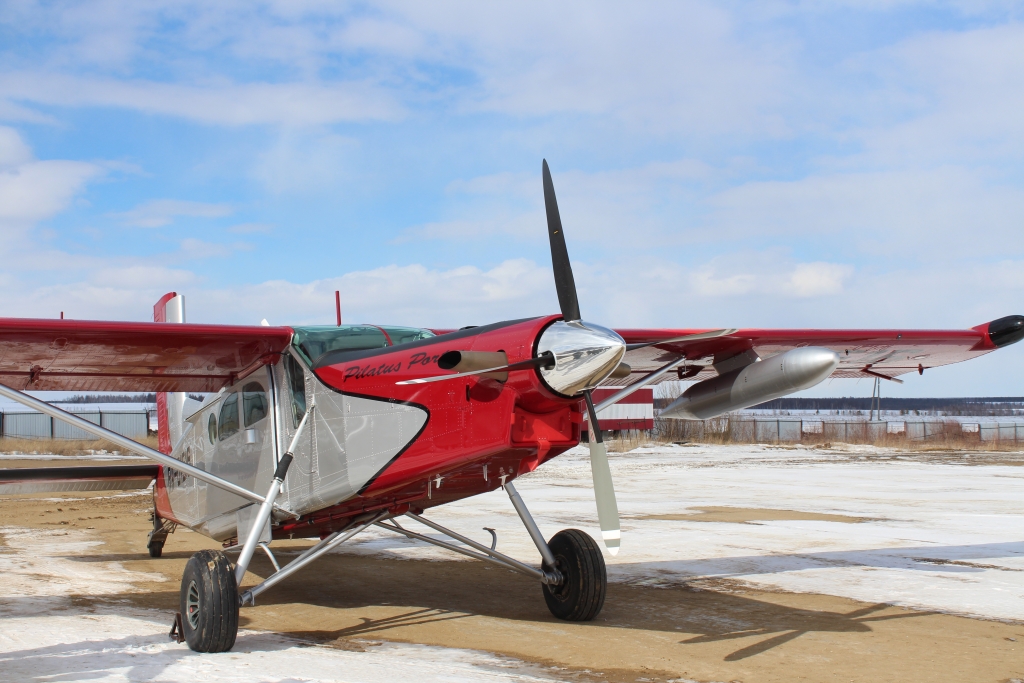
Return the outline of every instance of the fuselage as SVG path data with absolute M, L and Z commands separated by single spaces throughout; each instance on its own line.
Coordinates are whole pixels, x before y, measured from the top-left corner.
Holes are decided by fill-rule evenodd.
M 292 346 L 279 357 L 202 402 L 182 401 L 179 421 L 171 426 L 171 441 L 177 441 L 182 425 L 191 424 L 180 458 L 252 490 L 263 490 L 295 433 L 303 413 L 312 404 L 311 421 L 299 438 L 280 504 L 300 515 L 299 520 L 284 520 L 272 530 L 274 537 L 323 536 L 346 525 L 355 515 L 378 509 L 424 509 L 492 490 L 578 444 L 583 417 L 581 400 L 554 392 L 536 370 L 464 377 L 425 384 L 397 384 L 406 380 L 439 375 L 438 358 L 451 351 L 503 354 L 509 364 L 534 358 L 541 334 L 560 317 L 546 316 L 476 327 L 438 335 L 426 330 L 364 326 L 337 328 L 295 328 Z M 157 481 L 157 513 L 224 542 L 231 541 L 245 525 L 249 509 L 242 499 L 167 469 Z

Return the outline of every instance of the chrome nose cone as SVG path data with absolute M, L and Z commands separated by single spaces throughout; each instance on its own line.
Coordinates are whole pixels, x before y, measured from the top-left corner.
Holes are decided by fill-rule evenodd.
M 538 342 L 537 354 L 549 352 L 555 357 L 554 368 L 540 369 L 541 377 L 550 389 L 564 396 L 571 397 L 596 386 L 617 368 L 626 350 L 625 341 L 615 332 L 601 326 L 581 321 L 568 322 L 558 321 L 549 326 L 542 334 Z

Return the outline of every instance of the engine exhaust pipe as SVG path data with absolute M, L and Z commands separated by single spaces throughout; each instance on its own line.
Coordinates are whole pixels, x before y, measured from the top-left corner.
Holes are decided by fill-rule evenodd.
M 700 420 L 712 418 L 730 411 L 738 410 L 817 385 L 831 374 L 840 362 L 839 354 L 826 348 L 814 347 L 803 347 L 779 354 L 693 385 L 660 413 L 661 417 L 680 419 Z

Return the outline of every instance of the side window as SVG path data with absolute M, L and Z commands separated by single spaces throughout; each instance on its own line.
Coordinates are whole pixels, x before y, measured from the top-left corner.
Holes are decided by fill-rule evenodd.
M 239 431 L 238 393 L 231 393 L 224 401 L 220 413 L 218 439 L 223 440 L 231 436 Z
M 211 444 L 215 443 L 217 439 L 217 419 L 215 415 L 211 413 L 208 424 L 208 430 L 209 440 Z
M 293 423 L 293 427 L 297 428 L 300 421 L 307 408 L 306 401 L 304 372 L 302 366 L 294 357 L 289 354 L 284 354 L 284 365 L 291 396 L 291 402 Z
M 253 425 L 266 417 L 268 410 L 268 404 L 266 394 L 261 384 L 257 382 L 252 382 L 243 386 L 243 403 L 244 421 L 246 428 Z

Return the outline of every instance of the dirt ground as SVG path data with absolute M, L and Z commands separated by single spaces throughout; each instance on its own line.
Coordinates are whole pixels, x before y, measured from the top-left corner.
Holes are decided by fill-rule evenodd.
M 381 640 L 479 649 L 547 665 L 567 680 L 662 681 L 681 678 L 702 681 L 901 681 L 1011 681 L 1024 678 L 1024 626 L 913 610 L 822 595 L 770 592 L 728 581 L 695 580 L 670 586 L 610 585 L 604 610 L 594 622 L 579 625 L 555 620 L 546 609 L 539 585 L 524 576 L 470 561 L 434 562 L 333 554 L 262 595 L 256 607 L 242 610 L 241 624 L 245 628 L 280 632 L 332 647 L 359 649 Z M 218 546 L 203 536 L 181 529 L 168 538 L 162 559 L 149 559 L 145 547 L 150 501 L 147 495 L 115 497 L 101 494 L 77 494 L 76 499 L 57 502 L 34 495 L 0 498 L 0 526 L 84 529 L 104 542 L 80 561 L 115 561 L 132 570 L 163 574 L 168 581 L 136 585 L 141 592 L 76 600 L 84 608 L 99 602 L 165 610 L 169 626 L 178 602 L 178 583 L 186 560 L 195 550 Z M 711 520 L 745 521 L 801 512 L 709 509 L 699 513 Z M 268 559 L 257 555 L 244 584 L 252 585 L 272 570 Z M 311 543 L 297 541 L 274 544 L 279 557 L 285 561 Z M 0 461 L 0 467 L 52 465 L 52 462 Z

